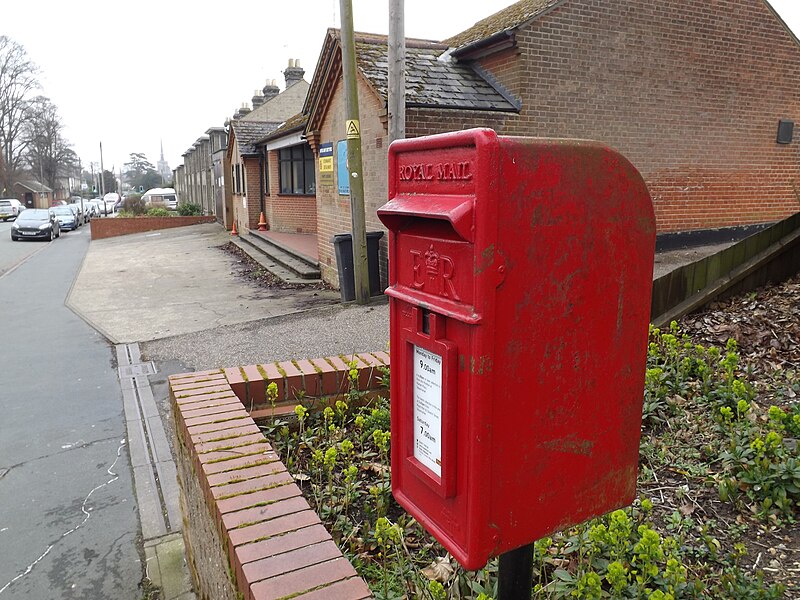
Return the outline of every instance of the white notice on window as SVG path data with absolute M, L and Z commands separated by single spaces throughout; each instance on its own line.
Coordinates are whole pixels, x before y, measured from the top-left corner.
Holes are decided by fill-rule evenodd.
M 441 478 L 441 467 L 442 445 L 441 441 L 442 427 L 442 357 L 417 346 L 414 347 L 414 457 Z

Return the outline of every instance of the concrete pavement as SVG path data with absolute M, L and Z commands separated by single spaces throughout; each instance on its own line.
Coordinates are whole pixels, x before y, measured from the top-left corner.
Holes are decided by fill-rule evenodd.
M 232 257 L 218 248 L 229 240 L 229 234 L 216 223 L 136 234 L 93 241 L 67 304 L 114 343 L 139 342 L 206 330 L 211 328 L 294 313 L 338 301 L 339 293 L 323 290 L 269 290 L 247 284 L 233 274 Z

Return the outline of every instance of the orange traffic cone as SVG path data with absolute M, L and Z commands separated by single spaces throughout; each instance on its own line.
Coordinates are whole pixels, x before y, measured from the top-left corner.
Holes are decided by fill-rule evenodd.
M 236 226 L 236 222 L 234 219 L 231 231 L 231 235 L 234 236 L 238 236 L 238 232 Z
M 260 219 L 258 223 L 258 231 L 266 231 L 267 229 L 267 225 L 263 211 L 260 214 Z

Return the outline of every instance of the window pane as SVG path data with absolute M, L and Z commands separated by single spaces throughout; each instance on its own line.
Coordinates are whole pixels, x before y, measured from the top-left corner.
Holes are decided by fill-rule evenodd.
M 305 194 L 315 194 L 315 166 L 313 156 L 311 158 L 307 158 L 304 162 L 305 168 L 304 170 L 305 174 Z
M 292 185 L 291 162 L 282 161 L 280 164 L 280 193 L 285 194 L 292 193 Z
M 279 149 L 279 158 L 281 161 L 286 160 L 290 160 L 291 158 L 291 149 L 289 148 Z
M 304 189 L 303 175 L 302 170 L 302 162 L 293 161 L 292 164 L 293 186 L 293 193 L 298 194 L 302 194 Z

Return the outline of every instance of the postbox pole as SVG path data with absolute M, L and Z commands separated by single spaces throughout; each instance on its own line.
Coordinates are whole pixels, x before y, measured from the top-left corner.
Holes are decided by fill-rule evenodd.
M 352 228 L 352 235 L 355 299 L 358 304 L 368 304 L 370 292 L 367 249 L 361 144 L 354 39 L 352 6 L 350 0 L 340 0 L 342 64 L 345 93 L 345 109 L 348 169 L 349 173 Z
M 499 555 L 498 586 L 498 600 L 531 600 L 534 544 L 529 544 Z

